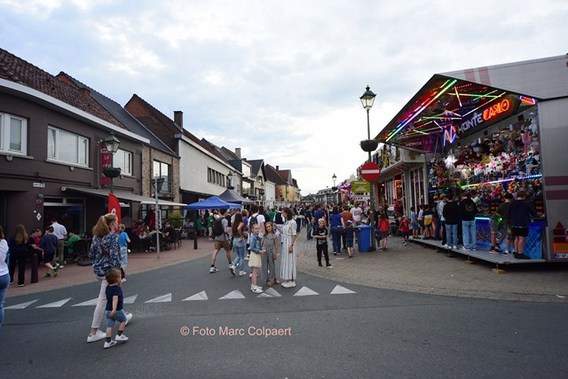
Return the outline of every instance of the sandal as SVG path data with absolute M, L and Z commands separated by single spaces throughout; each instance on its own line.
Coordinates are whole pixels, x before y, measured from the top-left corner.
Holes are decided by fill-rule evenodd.
M 266 286 L 271 287 L 272 285 L 271 281 L 269 280 L 266 281 Z

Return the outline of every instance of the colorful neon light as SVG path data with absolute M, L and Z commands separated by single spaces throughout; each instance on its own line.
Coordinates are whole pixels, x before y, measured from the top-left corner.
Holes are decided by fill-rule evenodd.
M 493 181 L 486 182 L 482 183 L 478 183 L 461 186 L 461 188 L 467 188 L 475 186 L 479 186 L 487 184 L 495 184 L 512 181 L 516 179 L 520 180 L 533 179 L 539 178 L 542 177 L 542 174 L 536 174 L 522 177 L 524 176 L 519 176 L 506 179 L 504 179 Z
M 520 101 L 524 104 L 529 105 L 536 105 L 536 99 L 530 97 L 522 96 L 523 95 L 519 96 Z
M 511 102 L 510 100 L 505 98 L 501 101 L 484 110 L 482 114 L 483 120 L 487 121 L 503 113 L 508 111 L 511 107 Z
M 414 113 L 411 117 L 404 121 L 396 127 L 394 131 L 389 134 L 385 142 L 388 142 L 396 135 L 407 125 L 414 119 L 423 112 L 423 110 L 447 91 L 457 82 L 457 78 L 452 80 L 447 80 L 442 87 L 442 89 L 426 104 L 419 107 Z

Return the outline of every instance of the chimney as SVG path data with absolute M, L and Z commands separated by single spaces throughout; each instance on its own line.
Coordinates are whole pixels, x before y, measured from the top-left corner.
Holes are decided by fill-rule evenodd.
M 279 165 L 276 165 L 276 170 L 279 171 Z
M 183 130 L 183 112 L 181 111 L 174 111 L 174 121 L 180 129 L 181 130 Z
M 236 154 L 239 159 L 243 158 L 241 156 L 241 148 L 235 148 L 235 156 Z

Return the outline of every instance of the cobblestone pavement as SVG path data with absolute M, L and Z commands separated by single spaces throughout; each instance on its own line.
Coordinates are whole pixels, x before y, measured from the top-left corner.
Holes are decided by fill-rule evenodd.
M 387 250 L 355 254 L 353 258 L 348 259 L 346 253 L 336 257 L 330 252 L 330 259 L 334 269 L 318 268 L 314 240 L 307 241 L 304 230 L 298 239 L 300 251 L 298 266 L 300 271 L 316 276 L 353 284 L 358 284 L 377 288 L 398 290 L 429 294 L 479 298 L 545 302 L 568 302 L 568 264 L 535 264 L 500 266 L 506 270 L 503 274 L 494 273 L 491 269 L 495 266 L 486 262 L 476 261 L 472 264 L 467 263 L 465 257 L 450 258 L 443 254 L 410 242 L 407 246 L 403 246 L 401 238 L 389 237 Z M 327 243 L 331 250 L 331 242 Z
M 449 258 L 433 249 L 411 244 L 403 247 L 401 238 L 390 238 L 388 250 L 365 253 L 356 253 L 353 259 L 347 259 L 347 253 L 335 258 L 330 251 L 333 269 L 318 268 L 315 247 L 315 240 L 306 241 L 304 228 L 297 240 L 298 253 L 299 285 L 302 272 L 326 279 L 378 288 L 448 296 L 545 302 L 568 302 L 568 264 L 535 264 L 503 266 L 507 273 L 499 274 L 492 272 L 493 265 L 480 261 L 470 264 L 465 263 L 465 257 Z M 162 252 L 159 260 L 154 253 L 130 253 L 127 274 L 133 274 L 183 262 L 191 261 L 211 254 L 214 244 L 205 238 L 200 238 L 196 250 L 192 240 L 183 240 L 180 248 Z M 62 269 L 58 278 L 41 278 L 37 284 L 29 284 L 29 270 L 26 274 L 26 286 L 21 288 L 10 286 L 7 297 L 29 294 L 96 281 L 89 266 L 69 265 Z M 218 266 L 223 267 L 226 263 L 225 254 L 221 252 L 217 259 Z M 204 272 L 208 272 L 208 261 L 204 267 Z M 40 267 L 40 277 L 45 270 Z

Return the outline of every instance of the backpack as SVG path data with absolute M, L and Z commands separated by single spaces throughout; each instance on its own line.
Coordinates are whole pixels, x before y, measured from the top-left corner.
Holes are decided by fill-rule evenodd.
M 252 230 L 252 227 L 256 224 L 258 224 L 257 214 L 253 216 L 252 215 L 249 221 L 249 226 L 248 224 L 249 230 L 253 231 Z
M 215 237 L 223 235 L 224 231 L 223 223 L 221 222 L 225 219 L 222 217 L 221 217 L 216 220 L 215 221 L 212 227 L 212 233 Z
M 283 221 L 282 213 L 278 211 L 275 215 L 274 218 L 275 225 L 276 224 L 284 224 L 284 219 Z

